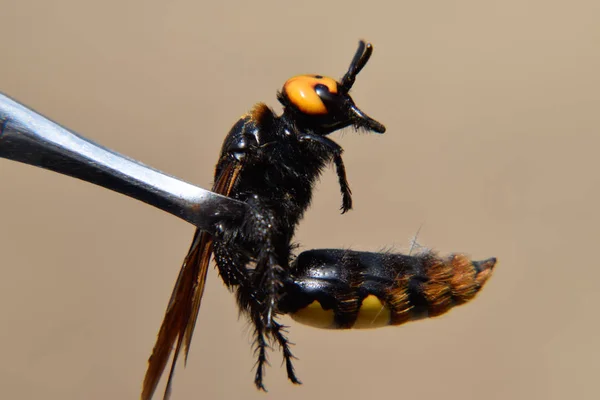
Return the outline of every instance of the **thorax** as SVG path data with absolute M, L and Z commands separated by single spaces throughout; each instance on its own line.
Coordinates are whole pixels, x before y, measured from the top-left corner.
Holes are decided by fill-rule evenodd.
M 312 189 L 323 168 L 332 158 L 332 153 L 327 147 L 317 143 L 301 140 L 298 133 L 282 119 L 275 116 L 269 108 L 259 105 L 250 113 L 241 118 L 233 127 L 224 141 L 219 164 L 234 163 L 240 170 L 228 196 L 246 201 L 250 197 L 258 198 L 289 224 L 296 224 L 310 203 L 312 196 Z M 218 176 L 220 169 L 218 164 L 216 174 Z

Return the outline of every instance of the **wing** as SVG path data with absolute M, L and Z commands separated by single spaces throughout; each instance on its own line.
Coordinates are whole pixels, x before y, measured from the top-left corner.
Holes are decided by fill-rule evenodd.
M 149 365 L 145 376 L 141 398 L 145 400 L 149 400 L 153 395 L 173 349 L 175 347 L 174 354 L 164 395 L 164 399 L 169 399 L 171 386 L 178 357 L 183 345 L 186 360 L 190 345 L 203 294 L 208 267 L 212 253 L 212 237 L 207 233 L 196 230 L 192 243 L 181 269 L 171 296 L 152 354 L 148 361 Z M 239 175 L 241 168 L 239 163 L 225 162 L 220 165 L 213 189 L 213 191 L 220 194 L 229 195 Z

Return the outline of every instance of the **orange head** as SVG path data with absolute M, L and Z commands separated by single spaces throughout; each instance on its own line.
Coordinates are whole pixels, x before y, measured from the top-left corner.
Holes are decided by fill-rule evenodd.
M 372 53 L 373 46 L 360 40 L 358 49 L 347 72 L 339 82 L 332 78 L 320 75 L 301 75 L 293 77 L 286 82 L 278 96 L 285 109 L 284 113 L 301 127 L 310 129 L 321 134 L 328 134 L 334 131 L 351 125 L 357 128 L 364 128 L 379 133 L 385 132 L 385 126 L 369 117 L 356 106 L 349 93 L 357 75 L 368 61 Z

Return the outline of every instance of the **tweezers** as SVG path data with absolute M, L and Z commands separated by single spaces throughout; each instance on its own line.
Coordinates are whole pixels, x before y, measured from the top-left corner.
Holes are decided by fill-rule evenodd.
M 210 191 L 183 181 L 102 146 L 56 123 L 18 102 L 0 93 L 0 157 L 43 168 L 83 180 L 123 194 L 151 205 L 176 216 L 213 235 L 223 222 L 234 223 L 240 222 L 248 211 L 249 206 L 245 203 Z

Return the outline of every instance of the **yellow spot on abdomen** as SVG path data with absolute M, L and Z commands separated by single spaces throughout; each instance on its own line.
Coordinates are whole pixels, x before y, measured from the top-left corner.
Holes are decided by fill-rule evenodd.
M 389 309 L 385 306 L 382 303 L 375 295 L 368 295 L 363 301 L 358 313 L 357 319 L 352 328 L 361 329 L 376 328 L 389 325 L 391 313 Z
M 334 323 L 334 315 L 333 310 L 324 310 L 319 302 L 315 300 L 306 307 L 299 310 L 295 313 L 291 314 L 292 319 L 300 323 L 317 328 L 327 329 L 331 329 L 335 328 Z

